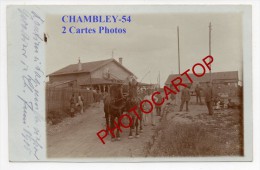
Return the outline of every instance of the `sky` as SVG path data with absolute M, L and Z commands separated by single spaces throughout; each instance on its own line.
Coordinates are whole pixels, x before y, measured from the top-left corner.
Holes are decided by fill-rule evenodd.
M 202 62 L 202 59 L 209 54 L 209 22 L 212 22 L 212 47 L 211 54 L 214 58 L 214 62 L 212 65 L 212 72 L 227 71 L 239 71 L 239 79 L 242 80 L 243 49 L 242 46 L 242 13 L 170 13 L 172 12 L 164 13 L 128 13 L 131 17 L 131 23 L 106 24 L 80 23 L 64 24 L 61 20 L 61 16 L 70 14 L 67 12 L 56 14 L 49 14 L 46 18 L 46 32 L 48 35 L 48 41 L 46 51 L 46 73 L 49 74 L 70 64 L 77 64 L 79 56 L 82 63 L 83 62 L 102 60 L 112 58 L 112 50 L 114 59 L 118 60 L 119 56 L 123 58 L 123 65 L 135 74 L 138 78 L 138 80 L 147 83 L 156 83 L 159 72 L 161 77 L 161 84 L 163 86 L 169 74 L 178 74 L 178 61 L 177 26 L 179 26 L 180 38 L 180 58 L 181 72 L 191 68 L 196 62 Z M 62 34 L 62 25 L 67 27 L 74 26 L 78 28 L 106 26 L 112 28 L 118 27 L 126 29 L 126 34 Z M 85 12 L 78 15 L 90 15 Z

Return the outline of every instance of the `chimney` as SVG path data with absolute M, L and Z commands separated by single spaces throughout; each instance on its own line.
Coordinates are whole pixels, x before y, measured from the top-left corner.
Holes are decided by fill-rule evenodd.
M 82 69 L 82 65 L 79 57 L 78 67 L 78 71 L 81 71 Z
M 123 63 L 122 62 L 123 58 L 121 57 L 119 58 L 119 62 L 122 66 Z

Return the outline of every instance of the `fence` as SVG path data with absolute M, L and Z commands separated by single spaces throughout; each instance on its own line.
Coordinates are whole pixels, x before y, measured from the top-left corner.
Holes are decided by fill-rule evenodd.
M 89 90 L 84 89 L 70 88 L 60 88 L 46 87 L 46 105 L 47 117 L 53 116 L 53 114 L 62 116 L 63 114 L 64 118 L 69 112 L 70 106 L 70 99 L 73 93 L 77 99 L 77 97 L 79 93 L 80 93 L 84 100 L 83 104 L 85 109 L 89 104 L 93 103 L 93 92 Z

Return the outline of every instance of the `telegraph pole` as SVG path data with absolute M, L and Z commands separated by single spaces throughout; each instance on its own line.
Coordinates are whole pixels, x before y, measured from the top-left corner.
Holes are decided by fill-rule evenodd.
M 179 36 L 179 26 L 177 26 L 177 38 L 178 52 L 178 70 L 179 76 L 181 74 L 180 69 L 181 71 L 180 64 L 180 45 L 179 41 L 180 43 Z M 180 95 L 179 92 L 176 96 L 175 103 L 176 106 L 177 104 L 177 98 L 179 102 Z
M 160 90 L 160 70 L 158 76 L 157 81 L 158 87 Z
M 180 76 L 180 53 L 179 40 L 179 25 L 177 28 L 177 34 L 178 48 L 178 70 Z
M 112 58 L 114 58 L 114 48 L 112 51 Z
M 212 26 L 210 21 L 209 26 L 209 54 L 211 57 L 211 34 Z M 210 82 L 212 85 L 212 79 L 211 68 L 211 64 L 210 66 Z

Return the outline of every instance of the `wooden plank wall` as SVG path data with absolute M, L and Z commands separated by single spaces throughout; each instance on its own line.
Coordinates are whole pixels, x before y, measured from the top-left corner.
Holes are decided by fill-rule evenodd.
M 70 107 L 70 99 L 73 93 L 76 97 L 77 99 L 78 94 L 81 93 L 81 95 L 84 99 L 84 108 L 90 104 L 93 103 L 93 92 L 89 90 L 84 89 L 72 88 L 59 88 L 47 87 L 46 90 L 46 109 L 47 113 L 49 113 L 53 111 L 61 113 L 64 112 L 68 112 L 68 111 Z

